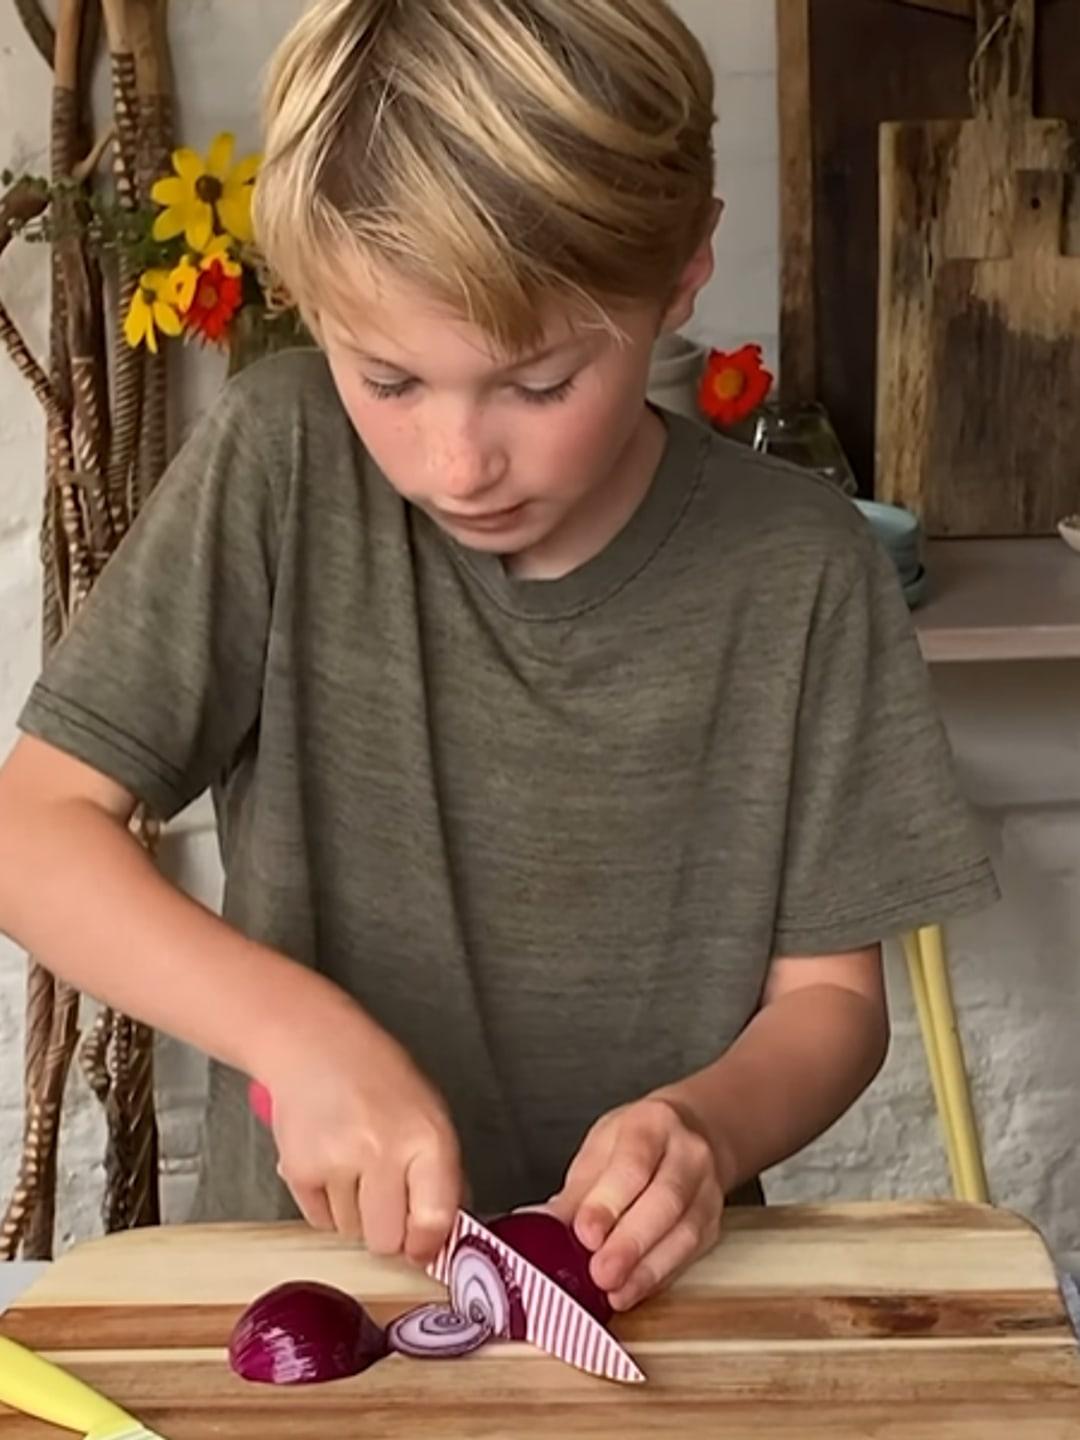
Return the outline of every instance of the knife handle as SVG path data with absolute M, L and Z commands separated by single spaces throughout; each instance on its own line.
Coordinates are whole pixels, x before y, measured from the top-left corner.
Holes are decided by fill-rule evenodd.
M 106 1398 L 87 1384 L 48 1360 L 7 1337 L 0 1336 L 0 1402 L 9 1407 L 50 1424 L 84 1434 L 106 1436 L 126 1433 L 143 1433 L 134 1417 Z
M 272 1128 L 273 1109 L 272 1098 L 268 1089 L 259 1082 L 254 1080 L 250 1082 L 248 1093 L 249 1103 L 253 1112 L 260 1121 L 268 1128 Z

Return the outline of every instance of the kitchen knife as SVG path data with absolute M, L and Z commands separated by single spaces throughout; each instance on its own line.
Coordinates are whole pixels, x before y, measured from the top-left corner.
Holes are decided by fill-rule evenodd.
M 83 1381 L 44 1357 L 5 1336 L 0 1336 L 0 1404 L 51 1425 L 84 1435 L 87 1440 L 163 1440 L 139 1420 Z
M 495 1252 L 520 1292 L 526 1320 L 526 1341 L 561 1361 L 598 1376 L 623 1383 L 641 1383 L 647 1379 L 630 1355 L 605 1326 L 587 1311 L 568 1292 L 467 1212 L 459 1209 L 451 1233 L 436 1259 L 426 1267 L 427 1273 L 444 1285 L 449 1283 L 451 1261 L 459 1243 L 468 1237 L 479 1238 L 489 1249 Z M 272 1100 L 266 1089 L 256 1081 L 249 1086 L 249 1099 L 254 1114 L 269 1127 L 272 1122 Z

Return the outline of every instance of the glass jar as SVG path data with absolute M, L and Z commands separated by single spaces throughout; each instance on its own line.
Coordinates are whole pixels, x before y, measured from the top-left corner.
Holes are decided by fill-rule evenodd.
M 752 418 L 753 430 L 752 445 L 754 449 L 815 471 L 834 484 L 846 495 L 853 498 L 858 492 L 857 480 L 823 405 L 817 402 L 790 404 L 774 401 L 765 403 Z

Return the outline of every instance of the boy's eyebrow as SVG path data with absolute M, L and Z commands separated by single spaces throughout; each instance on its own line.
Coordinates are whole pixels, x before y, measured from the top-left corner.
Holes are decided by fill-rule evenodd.
M 361 348 L 351 345 L 347 347 L 356 358 L 369 363 L 374 366 L 386 369 L 403 371 L 404 367 L 383 357 L 376 355 Z
M 579 335 L 573 335 L 543 347 L 520 358 L 505 367 L 504 373 L 512 373 L 556 356 L 566 351 L 571 351 L 581 347 L 584 343 L 586 337 Z

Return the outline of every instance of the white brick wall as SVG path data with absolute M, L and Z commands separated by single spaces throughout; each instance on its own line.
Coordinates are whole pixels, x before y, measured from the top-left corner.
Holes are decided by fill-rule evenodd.
M 1080 1265 L 1080 1066 L 1076 1036 L 1080 1000 L 1080 667 L 1026 666 L 1004 673 L 985 666 L 939 673 L 939 688 L 965 784 L 982 807 L 1007 898 L 995 913 L 954 928 L 953 967 L 996 1199 L 1031 1216 Z M 778 274 L 775 48 L 771 6 L 759 0 L 681 0 L 679 8 L 704 37 L 720 77 L 719 183 L 728 206 L 717 247 L 718 272 L 692 329 L 715 344 L 760 339 L 775 358 Z M 863 1102 L 822 1141 L 771 1178 L 774 1196 L 856 1196 L 946 1192 L 947 1182 L 904 970 L 891 958 L 895 1040 L 886 1072 Z M 0 354 L 0 745 L 7 745 L 16 712 L 37 665 L 38 587 L 36 540 L 42 464 L 41 421 L 24 385 Z M 253 142 L 258 66 L 301 0 L 264 0 L 256 7 L 221 0 L 192 0 L 171 10 L 185 140 L 200 146 L 224 124 Z M 0 8 L 0 164 L 43 166 L 48 98 L 46 75 L 7 6 Z M 183 1219 L 197 1145 L 201 1066 L 196 1058 L 164 1045 L 161 1070 L 167 1216 Z M 65 1240 L 96 1231 L 100 1188 L 101 1121 L 76 1080 L 64 1138 L 62 1220 Z M 0 1194 L 6 1197 L 13 1174 L 20 1126 L 22 963 L 12 948 L 0 950 Z M 0 289 L 32 343 L 42 351 L 47 321 L 43 252 L 15 245 L 0 264 Z M 181 882 L 213 902 L 220 885 L 213 835 L 196 824 L 169 839 L 166 862 Z M 204 361 L 189 376 L 184 393 L 189 409 L 206 402 L 220 378 L 220 367 Z

